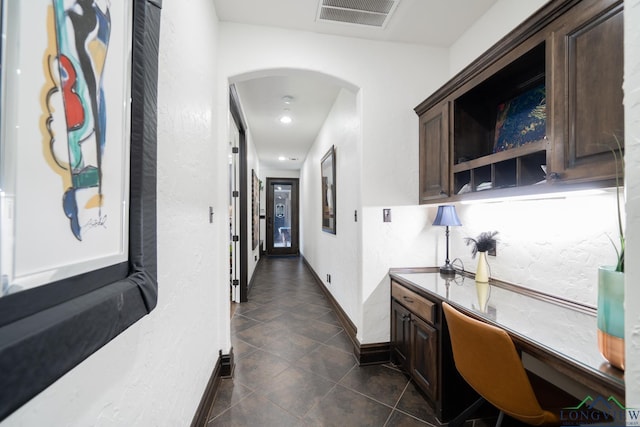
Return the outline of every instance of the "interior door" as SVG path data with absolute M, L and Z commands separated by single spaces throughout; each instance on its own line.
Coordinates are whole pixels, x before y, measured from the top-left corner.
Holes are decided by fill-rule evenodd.
M 229 126 L 230 131 L 229 138 L 229 187 L 228 191 L 229 215 L 229 251 L 230 295 L 231 301 L 238 303 L 241 302 L 240 287 L 240 246 L 239 238 L 234 237 L 240 235 L 240 231 L 239 220 L 240 216 L 238 190 L 240 180 L 239 177 L 239 164 L 238 158 L 240 133 L 233 119 L 229 119 Z
M 266 251 L 267 255 L 299 255 L 299 224 L 298 179 L 290 178 L 267 178 L 267 197 L 266 228 L 267 246 Z

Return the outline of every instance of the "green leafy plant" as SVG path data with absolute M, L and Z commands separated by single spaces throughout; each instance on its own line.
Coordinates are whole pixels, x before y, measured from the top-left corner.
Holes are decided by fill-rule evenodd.
M 472 257 L 473 259 L 478 252 L 485 252 L 496 249 L 496 241 L 495 237 L 498 233 L 498 231 L 490 231 L 481 233 L 476 239 L 468 237 L 464 239 L 467 246 L 472 245 Z
M 613 154 L 615 160 L 616 180 L 616 193 L 617 211 L 618 227 L 619 249 L 613 241 L 611 237 L 607 236 L 613 245 L 617 255 L 617 262 L 615 271 L 620 272 L 624 272 L 625 239 L 622 220 L 621 193 L 621 188 L 619 180 L 620 173 L 619 168 L 619 163 L 622 168 L 622 172 L 624 172 L 624 153 L 619 139 L 614 134 L 614 138 L 617 145 L 617 150 L 610 147 L 609 148 Z

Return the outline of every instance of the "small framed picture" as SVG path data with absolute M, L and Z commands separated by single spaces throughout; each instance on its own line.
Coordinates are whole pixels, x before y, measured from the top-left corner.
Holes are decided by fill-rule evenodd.
M 335 148 L 333 145 L 324 156 L 321 161 L 321 174 L 322 196 L 322 230 L 329 233 L 336 234 L 336 165 Z

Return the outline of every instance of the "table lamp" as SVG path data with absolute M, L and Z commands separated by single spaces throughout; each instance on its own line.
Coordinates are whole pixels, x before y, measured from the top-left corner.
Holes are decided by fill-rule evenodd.
M 446 226 L 446 264 L 440 267 L 440 273 L 447 275 L 454 275 L 456 271 L 455 270 L 449 259 L 449 226 L 460 226 L 462 225 L 457 215 L 454 205 L 443 205 L 438 207 L 438 210 L 433 225 L 442 226 Z

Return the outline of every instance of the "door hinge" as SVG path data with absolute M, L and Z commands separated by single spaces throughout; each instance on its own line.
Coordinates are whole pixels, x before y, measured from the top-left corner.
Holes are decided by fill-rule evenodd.
M 238 154 L 239 152 L 239 147 L 232 147 L 232 153 L 234 154 Z
M 234 279 L 232 282 L 232 285 L 235 286 L 239 286 L 239 281 L 238 279 Z
M 239 197 L 239 191 L 233 191 L 232 194 L 233 197 L 235 198 Z
M 234 235 L 233 237 L 232 235 L 232 239 L 234 242 L 238 242 L 239 241 L 239 237 L 238 235 Z

